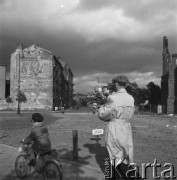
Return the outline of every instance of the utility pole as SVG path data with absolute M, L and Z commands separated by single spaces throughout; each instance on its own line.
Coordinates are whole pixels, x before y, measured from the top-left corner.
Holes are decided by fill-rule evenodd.
M 20 44 L 21 50 L 21 52 L 19 50 L 19 60 L 18 67 L 19 65 L 18 70 L 18 93 L 20 93 L 20 71 L 21 67 L 20 69 L 21 61 L 21 53 L 22 51 L 22 59 L 23 57 L 23 44 Z M 20 103 L 18 99 L 18 105 L 17 114 L 20 114 Z
M 99 89 L 99 75 L 97 78 L 98 87 Z

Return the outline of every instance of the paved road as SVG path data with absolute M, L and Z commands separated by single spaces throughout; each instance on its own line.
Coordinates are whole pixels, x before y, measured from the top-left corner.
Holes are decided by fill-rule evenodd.
M 63 172 L 63 180 L 103 180 L 104 178 L 104 176 L 102 172 L 98 169 L 93 168 L 93 167 L 81 165 L 75 162 L 67 161 L 61 161 Z M 14 164 L 15 160 L 19 153 L 18 154 L 17 148 L 10 146 L 2 144 L 0 144 L 0 180 L 19 180 L 19 179 L 16 175 L 14 169 Z M 42 180 L 42 176 L 41 175 L 36 173 L 32 173 L 31 175 L 24 179 L 29 180 Z

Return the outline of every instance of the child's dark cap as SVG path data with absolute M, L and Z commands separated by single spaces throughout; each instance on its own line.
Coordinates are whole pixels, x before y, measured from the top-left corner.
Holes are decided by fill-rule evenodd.
M 35 122 L 41 122 L 45 119 L 44 118 L 40 113 L 33 113 L 32 116 L 32 120 Z

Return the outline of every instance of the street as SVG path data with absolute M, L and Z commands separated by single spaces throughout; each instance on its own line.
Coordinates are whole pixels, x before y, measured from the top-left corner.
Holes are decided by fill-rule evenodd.
M 60 158 L 67 160 L 72 160 L 72 130 L 78 130 L 79 158 L 78 163 L 100 170 L 104 176 L 105 172 L 105 167 L 104 163 L 108 157 L 107 151 L 105 147 L 104 139 L 104 135 L 100 135 L 98 139 L 92 135 L 92 129 L 105 129 L 106 123 L 99 120 L 96 114 L 93 114 L 89 112 L 81 112 L 77 111 L 75 112 L 67 112 L 64 114 L 57 112 L 48 112 L 42 113 L 45 118 L 45 122 L 49 128 L 49 132 L 53 147 L 57 149 L 59 153 Z M 139 173 L 142 174 L 143 167 L 142 165 L 143 163 L 148 164 L 148 163 L 153 164 L 156 158 L 157 162 L 161 164 L 161 168 L 157 168 L 157 174 L 159 175 L 164 170 L 170 168 L 164 167 L 165 163 L 169 163 L 174 166 L 175 174 L 177 165 L 176 161 L 177 157 L 176 152 L 176 144 L 177 126 L 176 117 L 170 117 L 163 115 L 154 115 L 135 115 L 132 121 L 132 125 L 134 142 L 134 148 L 135 162 L 139 169 Z M 1 131 L 0 138 L 0 143 L 5 144 L 16 147 L 17 147 L 21 144 L 18 142 L 30 132 L 30 118 L 32 113 L 22 113 L 20 116 L 15 113 L 1 113 L 0 122 Z M 147 179 L 152 179 L 153 175 L 153 169 L 154 168 L 150 167 L 146 169 L 147 171 Z

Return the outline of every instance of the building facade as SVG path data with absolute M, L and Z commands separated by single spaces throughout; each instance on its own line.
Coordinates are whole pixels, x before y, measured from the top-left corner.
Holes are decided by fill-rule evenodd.
M 0 65 L 0 99 L 3 99 L 4 101 L 6 94 L 6 65 Z
M 73 85 L 74 87 L 73 80 L 73 74 L 68 64 L 62 60 L 60 59 L 62 58 L 58 58 L 58 59 L 61 64 L 63 68 L 63 72 L 65 84 L 63 88 L 65 89 L 65 91 L 63 95 L 64 98 L 65 96 L 63 103 L 63 105 L 67 107 L 71 107 L 72 106 L 73 92 Z
M 13 107 L 16 108 L 17 106 L 17 101 L 15 100 L 18 90 L 24 92 L 27 98 L 27 103 L 22 103 L 21 108 L 24 109 L 46 109 L 51 110 L 56 108 L 54 107 L 59 107 L 61 103 L 63 91 L 62 87 L 64 86 L 64 81 L 63 68 L 61 64 L 52 52 L 38 46 L 35 44 L 29 47 L 23 48 L 21 44 L 11 56 L 10 82 L 10 94 L 13 99 Z
M 163 55 L 162 53 L 163 59 L 163 73 L 161 79 L 161 94 L 162 100 L 161 98 L 162 105 L 162 109 L 163 113 L 165 113 L 172 114 L 177 113 L 177 54 L 173 54 L 171 55 L 168 48 L 168 40 L 166 36 L 164 36 L 163 39 Z

